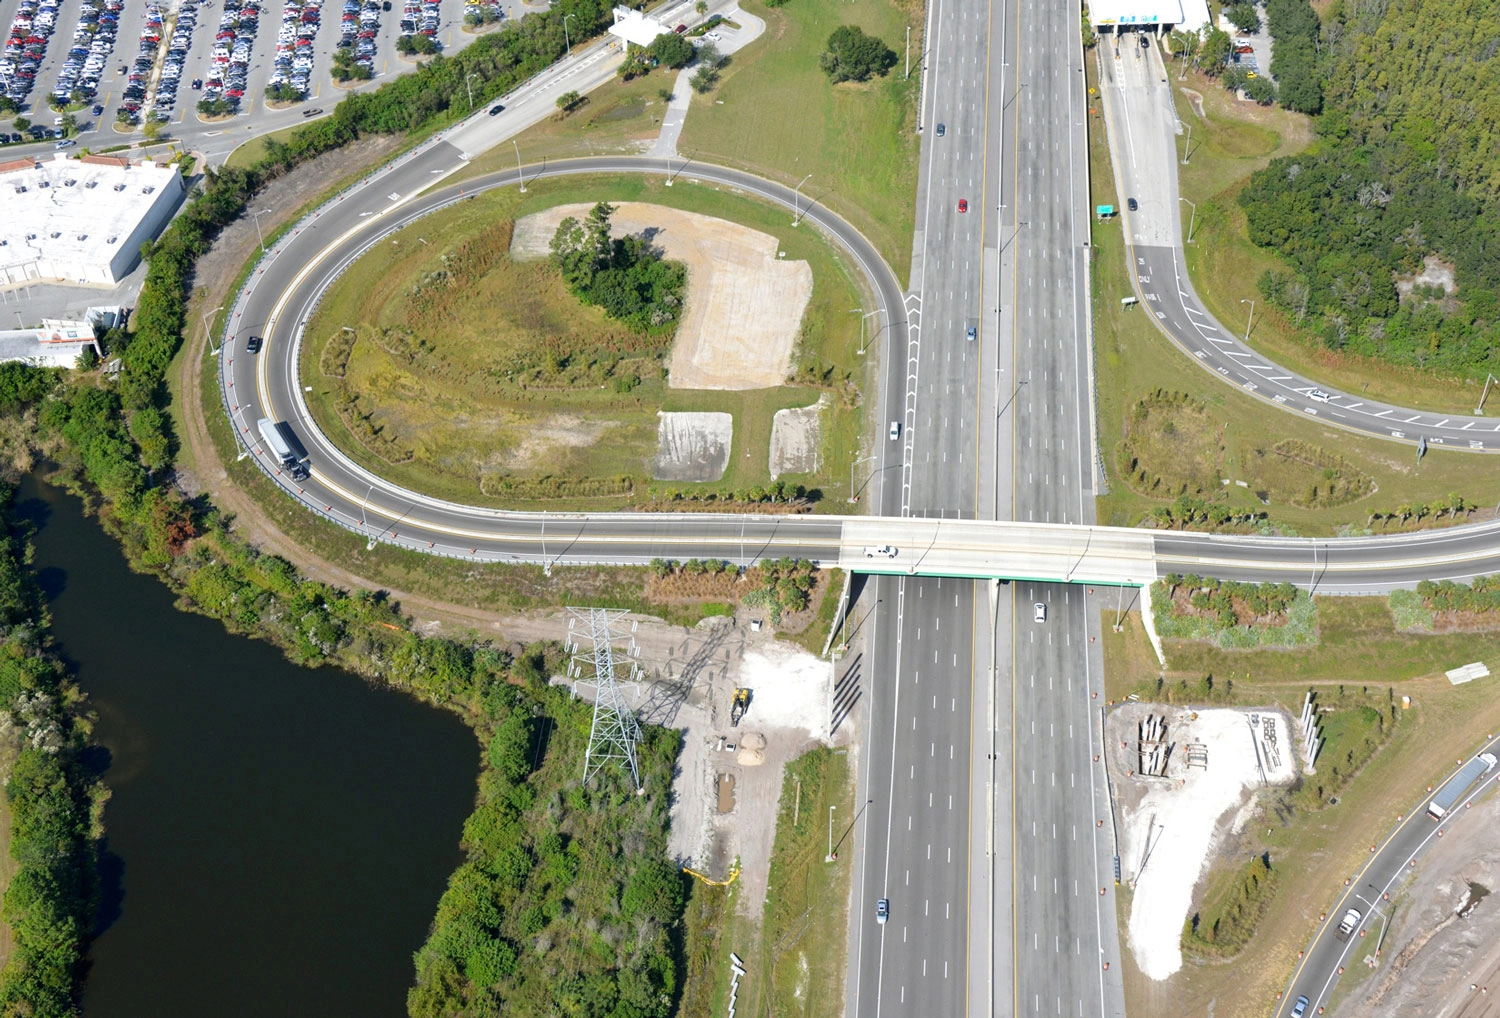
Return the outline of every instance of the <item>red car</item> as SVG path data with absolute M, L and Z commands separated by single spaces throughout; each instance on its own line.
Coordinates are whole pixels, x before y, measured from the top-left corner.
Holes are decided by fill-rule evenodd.
M 960 199 L 957 207 L 959 213 L 966 213 L 968 210 L 968 203 L 966 199 Z

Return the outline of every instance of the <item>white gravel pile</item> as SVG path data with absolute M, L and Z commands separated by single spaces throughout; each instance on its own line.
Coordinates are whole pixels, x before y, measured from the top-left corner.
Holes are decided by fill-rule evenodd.
M 1165 708 L 1170 720 L 1169 739 L 1174 745 L 1166 779 L 1153 779 L 1139 803 L 1122 818 L 1122 875 L 1134 884 L 1134 896 L 1128 928 L 1129 944 L 1142 973 L 1155 981 L 1168 978 L 1182 967 L 1181 935 L 1193 901 L 1193 891 L 1208 862 L 1222 828 L 1255 788 L 1291 782 L 1295 775 L 1290 730 L 1284 717 L 1275 713 L 1258 713 L 1258 726 L 1248 724 L 1253 712 L 1225 709 L 1199 711 L 1195 720 L 1179 709 Z M 1207 747 L 1208 768 L 1188 767 L 1187 745 L 1199 742 Z
M 832 664 L 786 643 L 773 642 L 746 651 L 738 673 L 738 683 L 753 690 L 753 700 L 741 727 L 752 730 L 779 729 L 803 730 L 813 737 L 826 736 L 831 709 L 830 701 Z

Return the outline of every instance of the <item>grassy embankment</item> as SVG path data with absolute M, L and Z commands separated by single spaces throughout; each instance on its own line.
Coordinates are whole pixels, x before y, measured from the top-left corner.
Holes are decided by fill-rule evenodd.
M 1500 660 L 1500 633 L 1413 635 L 1397 632 L 1384 598 L 1318 598 L 1319 645 L 1297 650 L 1222 651 L 1205 643 L 1166 641 L 1167 669 L 1160 668 L 1135 614 L 1127 616 L 1123 634 L 1103 637 L 1108 695 L 1117 700 L 1128 693 L 1182 703 L 1275 704 L 1296 715 L 1308 688 L 1316 690 L 1322 704 L 1340 706 L 1322 719 L 1325 741 L 1316 770 L 1297 791 L 1271 797 L 1272 808 L 1228 845 L 1198 889 L 1194 907 L 1209 917 L 1231 899 L 1250 859 L 1267 852 L 1277 881 L 1247 947 L 1224 960 L 1189 964 L 1173 978 L 1160 984 L 1141 977 L 1126 950 L 1124 959 L 1128 1009 L 1133 1013 L 1199 1013 L 1215 1002 L 1221 1018 L 1265 1015 L 1323 912 L 1400 815 L 1415 806 L 1428 787 L 1500 725 L 1500 707 L 1489 679 L 1454 688 L 1441 672 L 1472 660 Z M 1124 893 L 1120 918 L 1123 939 L 1129 895 Z M 1410 711 L 1399 708 L 1402 695 L 1413 698 Z M 1211 691 L 1202 680 L 1213 675 Z M 1338 805 L 1326 803 L 1336 791 Z
M 793 230 L 778 211 L 748 199 L 682 181 L 668 190 L 658 180 L 539 180 L 523 195 L 511 190 L 491 192 L 414 224 L 356 263 L 329 291 L 309 325 L 302 366 L 310 407 L 322 427 L 356 460 L 394 481 L 442 497 L 483 504 L 566 510 L 612 508 L 649 500 L 647 492 L 679 485 L 650 485 L 647 466 L 656 449 L 657 411 L 730 411 L 736 420 L 729 464 L 722 481 L 695 486 L 694 491 L 725 491 L 770 483 L 766 453 L 775 411 L 816 403 L 822 390 L 805 384 L 735 392 L 672 390 L 661 376 L 657 357 L 670 343 L 664 340 L 609 378 L 532 388 L 506 382 L 497 366 L 544 335 L 584 363 L 595 349 L 633 350 L 648 347 L 594 308 L 582 307 L 546 262 L 515 263 L 502 255 L 470 292 L 440 297 L 443 326 L 431 357 L 407 361 L 375 341 L 375 330 L 402 326 L 412 287 L 447 264 L 444 259 L 488 226 L 566 201 L 649 201 L 726 218 L 775 235 L 787 257 L 808 261 L 815 282 L 794 361 L 832 370 L 835 380 L 854 370 L 859 325 L 846 308 L 858 301 L 856 284 L 840 257 L 814 233 Z M 833 392 L 824 419 L 823 473 L 784 477 L 823 492 L 827 506 L 841 506 L 862 415 Z M 358 396 L 380 434 L 355 433 L 350 417 L 337 409 L 344 390 Z M 342 381 L 330 374 L 329 362 L 346 326 L 359 330 Z M 637 371 L 641 384 L 622 394 L 612 382 Z M 534 447 L 547 432 L 567 432 L 554 444 Z M 427 327 L 416 338 L 432 343 L 437 333 Z
M 750 0 L 743 7 L 766 22 L 765 34 L 732 57 L 717 88 L 706 95 L 694 95 L 677 148 L 680 156 L 743 169 L 792 187 L 811 173 L 801 194 L 826 206 L 856 226 L 874 245 L 904 283 L 910 270 L 919 141 L 915 128 L 923 14 L 920 5 L 859 0 L 801 0 L 776 10 Z M 657 136 L 663 108 L 659 90 L 675 88 L 676 73 L 658 70 L 631 82 L 611 82 L 592 92 L 585 104 L 569 117 L 544 121 L 517 137 L 523 159 L 530 162 L 595 154 L 642 151 Z M 856 25 L 901 53 L 908 25 L 912 30 L 913 72 L 908 80 L 901 64 L 884 78 L 861 84 L 832 85 L 817 64 L 829 34 L 841 24 Z M 476 160 L 465 173 L 473 175 L 514 166 L 514 149 L 496 149 Z M 691 164 L 680 179 L 691 178 Z
M 836 849 L 853 816 L 853 776 L 844 751 L 819 748 L 789 763 L 784 780 L 770 867 L 769 889 L 763 918 L 758 920 L 738 914 L 735 887 L 717 888 L 695 883 L 686 913 L 688 969 L 681 1014 L 726 1014 L 730 983 L 729 952 L 734 951 L 744 960 L 747 973 L 738 985 L 737 1012 L 791 1018 L 834 1018 L 843 1013 L 843 974 L 847 959 L 847 904 L 853 859 L 844 856 L 832 864 L 826 863 L 829 807 L 834 805 L 834 843 Z
M 1109 481 L 1109 494 L 1097 500 L 1100 523 L 1135 526 L 1156 506 L 1168 505 L 1180 488 L 1199 489 L 1231 510 L 1263 512 L 1285 532 L 1320 536 L 1365 527 L 1371 513 L 1392 511 L 1405 502 L 1430 502 L 1455 494 L 1483 506 L 1500 502 L 1500 472 L 1484 471 L 1471 453 L 1433 449 L 1419 465 L 1411 447 L 1342 431 L 1272 407 L 1223 382 L 1172 346 L 1141 306 L 1123 311 L 1118 300 L 1133 293 L 1126 265 L 1119 220 L 1093 226 L 1093 276 L 1099 443 Z M 1268 127 L 1226 119 L 1231 111 L 1209 102 L 1210 122 L 1195 125 L 1190 170 L 1205 190 L 1230 186 L 1285 149 Z M 1092 204 L 1120 204 L 1110 167 L 1101 105 L 1090 118 Z M 1374 493 L 1328 505 L 1329 468 L 1314 461 L 1341 456 L 1338 475 L 1368 483 Z M 1132 431 L 1137 403 L 1159 389 L 1188 394 L 1197 406 L 1149 415 Z M 1212 307 L 1220 285 L 1254 290 L 1254 275 L 1223 263 L 1196 277 L 1216 282 L 1198 289 Z M 1151 480 L 1133 490 L 1128 475 L 1131 455 L 1121 455 L 1127 437 Z M 1206 236 L 1200 222 L 1192 248 L 1215 247 L 1222 242 Z M 1325 493 L 1310 505 L 1307 496 L 1314 485 Z M 1086 61 L 1091 85 L 1097 84 L 1092 56 Z M 1401 528 L 1376 522 L 1376 534 Z M 1270 504 L 1262 504 L 1256 493 L 1264 491 Z M 1237 295 L 1226 307 L 1240 308 Z M 1224 289 L 1224 300 L 1237 291 Z
M 1258 290 L 1257 281 L 1266 270 L 1285 271 L 1285 263 L 1271 251 L 1258 248 L 1248 240 L 1244 214 L 1236 198 L 1252 172 L 1276 157 L 1295 154 L 1314 141 L 1309 118 L 1273 107 L 1265 109 L 1235 100 L 1220 84 L 1192 72 L 1174 91 L 1180 119 L 1193 125 L 1190 164 L 1179 167 L 1182 195 L 1198 203 L 1197 227 L 1187 257 L 1190 274 L 1207 309 L 1223 323 L 1243 331 L 1247 307 L 1241 300 L 1256 300 L 1255 319 L 1249 339 L 1250 345 L 1273 361 L 1338 389 L 1407 407 L 1470 415 L 1479 399 L 1481 385 L 1477 381 L 1451 378 L 1328 350 L 1314 330 L 1298 327 L 1294 318 L 1268 305 Z M 1201 95 L 1205 121 L 1181 91 L 1186 87 Z M 1185 203 L 1181 208 L 1185 233 L 1191 210 Z M 1177 140 L 1180 153 L 1185 139 Z

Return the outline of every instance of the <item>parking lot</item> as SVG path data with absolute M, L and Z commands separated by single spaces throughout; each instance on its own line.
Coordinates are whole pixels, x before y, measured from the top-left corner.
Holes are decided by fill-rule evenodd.
M 14 59 L 33 75 L 22 113 L 43 131 L 53 129 L 55 117 L 47 103 L 60 82 L 71 90 L 85 83 L 94 92 L 74 94 L 88 101 L 77 113 L 77 145 L 99 149 L 138 137 L 144 122 L 154 116 L 165 125 L 164 133 L 195 149 L 205 140 L 220 158 L 250 135 L 299 123 L 308 109 L 330 110 L 349 88 L 367 88 L 415 68 L 415 61 L 398 53 L 397 40 L 402 34 L 427 35 L 450 55 L 478 37 L 463 30 L 465 0 L 243 0 L 168 0 L 160 5 L 143 0 L 0 0 L 0 22 L 8 27 L 21 14 L 30 43 Z M 343 88 L 334 82 L 335 53 L 348 51 L 347 63 L 366 67 L 371 81 L 350 80 Z M 8 117 L 0 120 L 9 147 L 28 152 L 49 151 L 55 142 L 28 136 L 17 146 Z M 502 19 L 521 16 L 520 0 L 489 0 Z M 292 109 L 267 108 L 267 90 L 279 84 Z M 38 47 L 37 22 L 54 19 L 50 36 Z M 74 37 L 82 20 L 95 20 L 94 4 L 98 3 L 100 25 Z M 221 116 L 198 115 L 199 101 L 212 101 Z

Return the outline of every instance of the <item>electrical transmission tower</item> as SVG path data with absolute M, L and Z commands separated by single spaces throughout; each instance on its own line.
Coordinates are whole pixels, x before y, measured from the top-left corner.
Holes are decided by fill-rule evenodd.
M 626 683 L 638 683 L 642 677 L 637 659 L 639 649 L 632 637 L 616 637 L 610 625 L 627 614 L 625 610 L 570 607 L 569 634 L 564 647 L 572 654 L 569 677 L 596 685 L 596 697 L 589 741 L 586 754 L 583 780 L 584 784 L 610 761 L 622 761 L 628 766 L 635 790 L 641 792 L 636 746 L 642 735 L 635 714 L 629 707 L 621 687 Z M 587 629 L 592 649 L 585 652 L 573 628 L 581 620 Z M 617 668 L 628 664 L 628 678 L 622 682 L 617 675 Z M 628 638 L 628 647 L 616 647 L 616 641 Z M 592 679 L 583 677 L 586 669 L 593 671 Z

